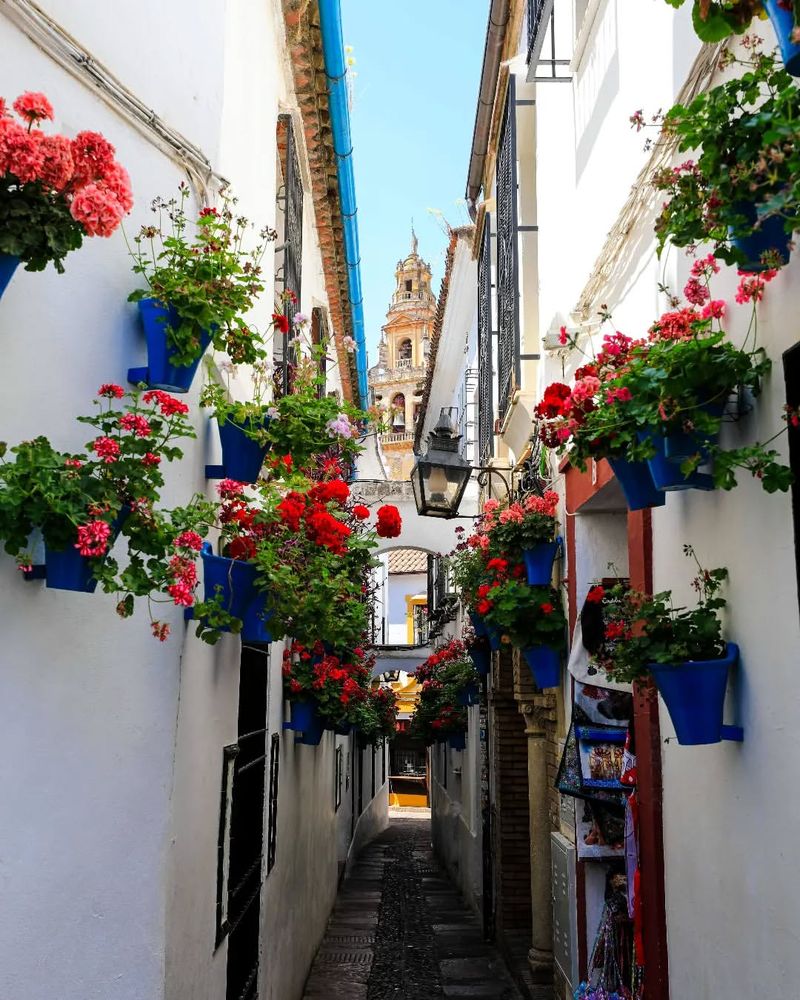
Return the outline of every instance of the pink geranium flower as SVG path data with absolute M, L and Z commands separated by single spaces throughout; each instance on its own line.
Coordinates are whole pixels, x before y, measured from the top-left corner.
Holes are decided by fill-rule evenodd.
M 13 106 L 16 112 L 31 125 L 45 119 L 52 120 L 54 116 L 53 108 L 46 96 L 37 92 L 26 92 L 15 100 Z

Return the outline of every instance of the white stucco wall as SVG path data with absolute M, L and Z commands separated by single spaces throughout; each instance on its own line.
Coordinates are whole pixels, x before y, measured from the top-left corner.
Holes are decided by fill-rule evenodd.
M 69 594 L 24 582 L 8 557 L 1 558 L 0 744 L 4 806 L 0 820 L 0 889 L 9 918 L 0 922 L 0 996 L 15 1000 L 96 1000 L 221 999 L 225 992 L 226 943 L 213 950 L 222 747 L 236 740 L 240 641 L 230 636 L 211 648 L 194 638 L 179 610 L 163 604 L 159 615 L 173 623 L 173 636 L 163 645 L 152 639 L 144 609 L 125 622 L 115 616 L 113 596 Z M 276 114 L 294 108 L 280 4 L 232 5 L 215 0 L 161 4 L 145 0 L 134 10 L 47 0 L 41 5 L 165 121 L 201 147 L 215 169 L 232 180 L 240 211 L 260 226 L 275 224 Z M 0 438 L 11 443 L 45 433 L 57 447 L 78 450 L 90 435 L 72 416 L 91 412 L 91 399 L 101 382 L 125 383 L 128 366 L 144 363 L 143 339 L 128 294 L 136 285 L 121 232 L 108 239 L 90 239 L 66 260 L 66 274 L 17 272 L 0 304 Z M 346 792 L 338 815 L 333 812 L 333 736 L 326 733 L 319 748 L 298 746 L 288 733 L 283 739 L 276 867 L 264 882 L 262 996 L 296 1000 L 327 919 L 351 826 Z M 10 101 L 25 90 L 44 90 L 56 108 L 52 131 L 101 130 L 131 175 L 136 205 L 125 226 L 131 236 L 149 219 L 152 198 L 172 196 L 183 177 L 182 170 L 99 98 L 92 88 L 65 72 L 0 13 L 0 93 Z M 197 409 L 200 375 L 186 397 L 199 438 L 186 444 L 184 459 L 165 468 L 164 505 L 183 503 L 196 491 L 214 489 L 203 476 L 213 445 L 207 420 Z M 327 302 L 310 195 L 306 194 L 302 312 Z M 279 644 L 274 647 L 269 682 L 269 734 L 282 730 L 283 712 Z M 265 329 L 273 303 L 272 250 L 264 258 L 265 293 L 255 322 Z M 386 820 L 383 792 L 370 804 L 359 835 L 366 838 Z M 334 367 L 329 388 L 340 384 Z M 246 399 L 247 381 L 237 383 Z
M 706 1000 L 728 993 L 743 996 L 780 996 L 791 991 L 800 971 L 800 907 L 791 876 L 794 835 L 800 813 L 790 792 L 790 769 L 800 744 L 794 721 L 800 683 L 797 668 L 800 643 L 790 498 L 784 494 L 768 495 L 744 472 L 735 491 L 671 493 L 665 507 L 653 509 L 654 589 L 672 589 L 677 604 L 691 600 L 692 563 L 682 554 L 683 543 L 691 543 L 705 567 L 728 566 L 726 635 L 742 647 L 742 662 L 730 686 L 726 721 L 745 725 L 745 743 L 689 748 L 670 741 L 663 746 L 665 873 L 671 995 Z M 647 114 L 671 104 L 698 49 L 686 8 L 677 14 L 663 2 L 607 0 L 600 4 L 596 28 L 570 85 L 538 86 L 537 105 L 541 320 L 545 330 L 559 312 L 566 322 L 644 159 L 643 136 L 629 129 L 628 116 L 639 107 Z M 667 305 L 656 284 L 663 280 L 679 293 L 689 273 L 682 257 L 673 251 L 666 263 L 654 259 L 650 219 L 644 217 L 633 228 L 626 247 L 626 266 L 602 293 L 618 330 L 640 337 Z M 775 364 L 751 415 L 724 430 L 723 441 L 742 444 L 771 437 L 780 427 L 784 395 L 781 353 L 798 341 L 797 329 L 786 321 L 800 306 L 798 264 L 795 259 L 770 286 L 759 316 L 758 337 Z M 611 514 L 581 514 L 576 525 L 578 596 L 594 576 L 604 574 L 606 557 L 625 553 L 624 526 Z M 730 303 L 727 327 L 734 342 L 743 342 L 747 310 L 734 305 L 735 271 L 725 268 L 714 284 L 714 296 Z M 559 362 L 551 358 L 542 384 L 563 377 Z M 674 733 L 662 704 L 660 715 L 664 738 Z M 771 39 L 768 23 L 759 23 L 758 34 Z M 643 37 L 660 39 L 658 46 L 640 44 Z M 785 435 L 774 445 L 786 456 Z

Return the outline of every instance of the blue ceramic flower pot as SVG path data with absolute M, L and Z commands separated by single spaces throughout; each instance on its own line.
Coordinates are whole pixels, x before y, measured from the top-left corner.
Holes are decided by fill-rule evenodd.
M 708 434 L 677 432 L 664 437 L 664 456 L 670 462 L 679 464 L 699 453 L 703 464 L 709 460 L 708 450 L 709 446 L 718 440 L 719 433 Z M 724 404 L 713 404 L 701 408 L 711 415 L 720 418 L 724 411 Z
M 268 626 L 272 613 L 266 608 L 266 594 L 261 594 L 256 597 L 248 604 L 244 614 L 241 635 L 242 641 L 251 645 L 262 646 L 267 646 L 273 641 Z
M 299 735 L 295 735 L 295 743 L 313 746 L 318 746 L 325 731 L 325 727 L 320 717 L 317 717 L 313 724 L 310 728 L 305 730 Z
M 12 255 L 4 254 L 0 254 L 0 299 L 6 288 L 10 282 L 20 262 L 20 258 Z
M 256 566 L 251 563 L 214 555 L 209 543 L 205 542 L 201 550 L 204 572 L 204 598 L 206 602 L 219 595 L 223 609 L 231 615 L 240 619 L 244 618 L 249 604 L 253 601 L 256 571 Z
M 98 581 L 93 577 L 92 564 L 96 561 L 91 558 L 82 556 L 71 544 L 66 550 L 56 551 L 45 545 L 45 579 L 47 588 L 87 593 L 95 593 Z M 109 552 L 131 510 L 125 505 L 110 525 L 111 533 L 109 539 L 108 550 Z
M 655 454 L 647 463 L 653 482 L 657 489 L 666 492 L 689 490 L 694 489 L 708 491 L 716 489 L 711 475 L 695 471 L 686 476 L 681 471 L 679 463 L 668 459 L 665 453 L 665 437 L 651 430 L 637 432 L 641 441 L 650 440 L 655 448 Z
M 290 702 L 290 721 L 286 727 L 299 732 L 314 730 L 319 719 L 316 704 L 313 700 L 294 700 Z
M 632 462 L 622 458 L 610 458 L 608 460 L 625 497 L 629 510 L 634 511 L 656 506 L 663 506 L 666 501 L 663 493 L 656 488 L 648 464 L 643 461 Z
M 92 593 L 96 590 L 97 582 L 93 575 L 92 568 L 92 560 L 79 554 L 77 550 L 71 548 L 61 551 L 45 548 L 45 579 L 47 588 L 79 592 Z
M 722 737 L 724 704 L 729 669 L 738 661 L 739 649 L 736 644 L 728 643 L 724 657 L 716 660 L 700 661 L 690 661 L 679 664 L 649 664 L 648 668 L 664 701 L 675 729 L 678 741 L 682 745 L 705 745 L 720 742 Z
M 794 17 L 791 10 L 787 10 L 779 6 L 778 0 L 763 0 L 765 8 L 777 37 L 784 65 L 789 74 L 796 77 L 800 75 L 800 45 L 793 42 L 791 37 L 794 27 Z
M 537 686 L 541 689 L 559 687 L 561 680 L 561 657 L 559 652 L 551 647 L 543 645 L 529 646 L 522 650 L 524 658 L 531 671 L 532 676 Z
M 554 562 L 562 541 L 558 538 L 553 541 L 540 543 L 530 549 L 524 549 L 522 553 L 526 569 L 528 583 L 532 586 L 545 586 L 550 584 L 552 576 Z
M 479 676 L 488 676 L 491 666 L 491 654 L 488 649 L 474 648 L 468 651 L 471 659 Z
M 249 437 L 246 431 L 252 427 L 251 422 L 248 418 L 247 428 L 240 427 L 229 420 L 219 426 L 219 433 L 222 451 L 222 470 L 225 478 L 230 478 L 243 483 L 254 483 L 260 475 L 268 447 Z M 270 418 L 265 416 L 259 423 L 260 428 L 266 429 L 270 422 Z
M 762 254 L 770 251 L 778 254 L 784 265 L 788 263 L 791 255 L 789 244 L 791 237 L 785 232 L 783 219 L 779 216 L 770 216 L 762 221 L 760 225 L 747 235 L 742 237 L 731 237 L 731 244 L 745 256 L 745 262 L 740 266 L 740 270 L 750 273 L 756 273 L 769 269 L 761 260 Z M 755 227 L 758 218 L 755 206 L 748 203 L 736 203 L 736 209 L 747 217 L 749 225 Z
M 211 342 L 211 334 L 207 331 L 199 331 L 200 350 L 196 358 L 188 365 L 176 365 L 173 361 L 175 350 L 168 342 L 168 327 L 178 327 L 180 321 L 176 310 L 163 304 L 155 299 L 147 298 L 139 301 L 138 306 L 146 340 L 148 364 L 143 368 L 131 368 L 128 372 L 128 381 L 134 384 L 145 383 L 150 387 L 183 394 L 189 390 L 203 354 Z
M 500 631 L 492 626 L 487 624 L 487 637 L 489 642 L 490 648 L 494 653 L 500 650 L 502 644 Z
M 447 740 L 449 748 L 456 751 L 464 751 L 466 748 L 466 733 L 456 733 L 450 735 Z
M 479 615 L 474 611 L 469 611 L 469 618 L 474 630 L 476 636 L 481 637 L 488 637 L 488 630 L 486 625 L 480 615 Z
M 480 699 L 480 691 L 477 683 L 470 683 L 465 688 L 458 692 L 457 697 L 457 701 L 461 706 L 468 707 L 478 703 Z

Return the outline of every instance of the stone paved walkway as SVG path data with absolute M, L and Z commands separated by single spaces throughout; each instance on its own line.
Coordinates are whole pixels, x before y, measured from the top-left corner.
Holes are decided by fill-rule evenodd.
M 326 934 L 307 982 L 304 1000 L 429 1000 L 436 997 L 470 1000 L 521 1000 L 497 951 L 483 941 L 479 919 L 466 906 L 431 853 L 429 820 L 403 814 L 393 814 L 386 832 L 364 850 L 342 885 Z

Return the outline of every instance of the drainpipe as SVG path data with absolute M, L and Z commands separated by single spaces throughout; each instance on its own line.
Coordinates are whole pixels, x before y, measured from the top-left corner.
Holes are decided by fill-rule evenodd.
M 482 180 L 501 56 L 510 17 L 510 0 L 492 0 L 489 16 L 471 152 L 466 192 L 467 207 L 471 218 L 474 222 L 477 215 L 477 200 L 482 187 Z
M 362 405 L 366 406 L 368 397 L 367 380 L 367 363 L 360 268 L 360 255 L 354 175 L 352 159 L 352 145 L 341 15 L 340 0 L 319 0 L 320 25 L 329 99 L 329 104 L 344 233 L 345 254 L 348 276 L 348 291 L 353 333 L 356 344 L 356 361 L 359 393 Z

